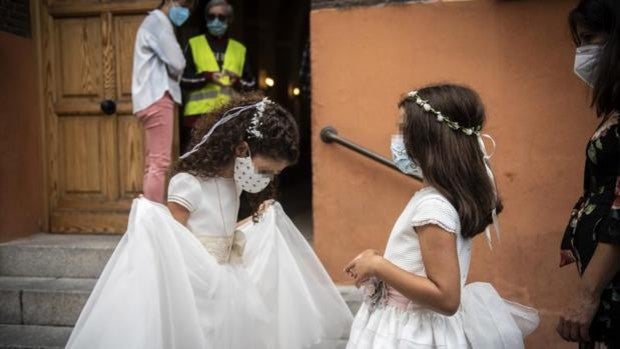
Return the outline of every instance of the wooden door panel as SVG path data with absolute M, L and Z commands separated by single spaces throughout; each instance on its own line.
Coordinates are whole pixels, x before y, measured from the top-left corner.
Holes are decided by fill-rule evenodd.
M 62 200 L 79 199 L 97 199 L 101 200 L 107 197 L 104 170 L 106 163 L 104 148 L 108 145 L 106 140 L 109 136 L 105 130 L 103 117 L 62 117 L 59 121 L 59 152 L 61 156 L 61 177 L 60 184 Z
M 99 233 L 121 233 L 125 231 L 131 201 L 142 191 L 144 157 L 143 150 L 143 131 L 132 111 L 131 96 L 131 80 L 133 64 L 133 52 L 136 33 L 146 14 L 158 4 L 158 0 L 46 0 L 40 8 L 42 65 L 45 72 L 43 84 L 45 100 L 47 156 L 49 183 L 50 230 L 54 232 Z M 104 115 L 100 109 L 100 102 L 107 99 L 117 102 L 116 114 Z
M 133 59 L 136 32 L 144 19 L 144 15 L 119 15 L 114 17 L 114 46 L 116 50 L 116 70 L 117 82 L 116 97 L 119 105 L 118 128 L 120 195 L 121 199 L 130 199 L 141 193 L 143 180 L 144 166 L 143 131 L 136 118 L 132 115 L 131 94 Z
M 124 105 L 130 105 L 131 101 L 131 89 L 132 79 L 133 57 L 135 39 L 137 31 L 144 18 L 142 15 L 132 15 L 130 16 L 116 16 L 114 19 L 114 28 L 115 36 L 114 45 L 116 49 L 116 59 L 117 63 L 116 68 L 118 86 L 116 99 Z M 122 108 L 122 112 L 130 113 L 133 111 Z
M 137 119 L 132 115 L 118 116 L 118 134 L 119 150 L 120 188 L 121 192 L 120 197 L 124 199 L 130 199 L 135 197 L 142 192 L 142 188 L 144 169 L 144 158 L 143 131 Z
M 61 114 L 76 111 L 81 113 L 98 112 L 98 105 L 103 96 L 103 81 L 102 58 L 103 54 L 102 39 L 102 25 L 100 17 L 86 17 L 84 18 L 61 18 L 54 21 L 56 58 L 54 62 L 57 79 L 56 90 L 58 98 L 56 107 Z

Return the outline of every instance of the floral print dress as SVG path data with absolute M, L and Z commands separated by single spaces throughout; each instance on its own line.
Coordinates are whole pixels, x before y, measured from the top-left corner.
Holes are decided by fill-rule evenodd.
M 619 118 L 617 114 L 605 119 L 587 144 L 587 155 L 584 180 L 584 193 L 573 208 L 568 226 L 565 232 L 561 248 L 561 266 L 576 262 L 580 274 L 584 273 L 593 255 L 598 243 L 620 244 L 620 131 Z M 591 338 L 597 342 L 602 342 L 613 347 L 620 347 L 620 273 L 615 275 L 602 294 L 599 308 L 593 320 L 590 330 Z

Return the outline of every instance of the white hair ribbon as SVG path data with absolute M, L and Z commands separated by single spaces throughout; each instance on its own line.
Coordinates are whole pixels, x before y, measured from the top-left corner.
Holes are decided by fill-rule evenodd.
M 200 142 L 195 145 L 191 150 L 180 156 L 180 159 L 184 159 L 186 158 L 195 152 L 204 144 L 205 144 L 211 135 L 218 127 L 236 117 L 245 111 L 253 108 L 257 108 L 259 114 L 254 116 L 256 117 L 261 118 L 265 107 L 265 104 L 271 101 L 266 97 L 260 101 L 256 103 L 250 105 L 235 107 L 230 109 L 225 112 L 221 119 L 216 122 L 211 128 L 203 137 Z
M 497 188 L 495 178 L 491 169 L 490 164 L 490 159 L 494 154 L 496 150 L 496 143 L 490 135 L 486 134 L 481 134 L 477 136 L 477 137 L 484 159 L 483 159 L 487 173 L 492 183 L 496 200 L 497 198 Z M 494 207 L 491 213 L 493 225 L 498 241 L 500 240 L 500 232 L 498 220 L 497 211 Z M 492 241 L 491 237 L 490 226 L 487 226 L 485 230 L 485 236 L 490 249 L 492 249 Z M 483 137 L 490 140 L 493 146 L 493 150 L 491 154 L 488 153 L 484 142 Z

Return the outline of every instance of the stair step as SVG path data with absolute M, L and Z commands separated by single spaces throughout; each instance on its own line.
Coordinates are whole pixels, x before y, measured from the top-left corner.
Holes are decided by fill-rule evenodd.
M 63 348 L 68 340 L 72 329 L 71 327 L 35 326 L 19 325 L 0 325 L 0 349 L 52 349 Z
M 64 348 L 72 331 L 72 327 L 37 326 L 17 325 L 0 325 L 0 349 L 57 349 Z M 331 340 L 325 343 L 324 348 L 337 349 L 346 349 L 347 339 Z
M 72 235 L 36 234 L 30 237 L 6 243 L 0 244 L 0 276 L 15 276 L 81 278 L 97 278 L 108 260 L 121 237 L 117 235 Z
M 96 282 L 96 279 L 54 278 L 19 277 L 5 277 L 0 277 L 0 323 L 5 324 L 45 325 L 60 326 L 73 326 L 76 321 Z M 353 313 L 357 312 L 361 303 L 361 293 L 354 286 L 338 286 L 342 296 Z
M 96 282 L 94 279 L 48 278 L 24 277 L 8 277 L 0 277 L 0 323 L 5 324 L 68 326 L 74 325 L 86 301 Z

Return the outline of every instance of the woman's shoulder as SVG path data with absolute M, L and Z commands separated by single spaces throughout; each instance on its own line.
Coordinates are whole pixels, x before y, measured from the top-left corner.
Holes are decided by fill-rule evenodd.
M 138 35 L 153 35 L 155 36 L 163 30 L 167 30 L 169 26 L 165 25 L 167 20 L 166 15 L 160 10 L 157 9 L 150 12 L 144 19 L 138 30 Z

